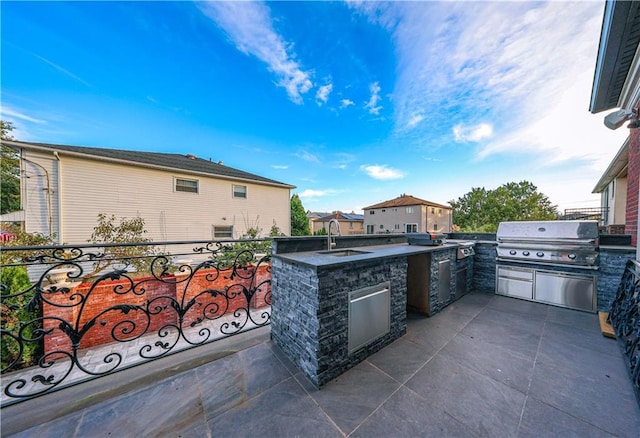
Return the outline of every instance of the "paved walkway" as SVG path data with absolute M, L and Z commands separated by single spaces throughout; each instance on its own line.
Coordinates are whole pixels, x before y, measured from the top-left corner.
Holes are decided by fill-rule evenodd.
M 319 390 L 314 389 L 264 333 L 253 334 L 247 348 L 167 377 L 158 372 L 154 383 L 83 408 L 83 400 L 75 400 L 76 409 L 69 408 L 69 413 L 15 435 L 23 437 L 116 437 L 160 436 L 164 437 L 253 436 L 273 437 L 358 436 L 410 437 L 415 436 L 499 437 L 602 436 L 638 437 L 640 433 L 640 413 L 618 345 L 600 334 L 596 315 L 493 295 L 469 294 L 431 319 L 411 314 L 406 335 Z M 39 416 L 37 407 L 23 403 L 2 410 L 4 435 L 5 418 Z M 71 403 L 64 390 L 56 395 L 59 404 Z

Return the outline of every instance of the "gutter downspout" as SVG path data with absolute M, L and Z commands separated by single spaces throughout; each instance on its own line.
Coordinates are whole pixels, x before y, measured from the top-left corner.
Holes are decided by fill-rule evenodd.
M 49 236 L 53 235 L 52 214 L 51 189 L 50 178 L 49 174 L 46 168 L 41 165 L 40 164 L 26 158 L 25 159 L 21 152 L 21 159 L 25 162 L 32 164 L 38 167 L 43 171 L 46 178 L 47 185 L 46 189 L 42 189 L 46 191 L 47 207 L 47 212 L 48 228 Z M 26 181 L 25 186 L 26 188 Z
M 53 154 L 57 161 L 57 188 L 58 188 L 56 200 L 57 201 L 58 213 L 57 217 L 58 219 L 57 223 L 58 233 L 58 242 L 62 244 L 64 242 L 63 235 L 63 209 L 61 200 L 60 196 L 62 183 L 61 159 L 58 152 L 54 150 Z

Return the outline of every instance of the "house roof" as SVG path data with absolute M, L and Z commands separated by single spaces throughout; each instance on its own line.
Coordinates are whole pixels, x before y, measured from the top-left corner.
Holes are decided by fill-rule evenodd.
M 592 193 L 601 193 L 606 189 L 610 182 L 620 175 L 625 169 L 628 163 L 628 158 L 629 138 L 627 138 L 618 152 L 594 188 Z
M 214 176 L 218 178 L 276 186 L 287 188 L 296 188 L 294 186 L 237 169 L 215 162 L 190 155 L 125 150 L 78 146 L 74 146 L 27 142 L 2 140 L 2 143 L 12 147 L 29 149 L 37 151 L 55 153 L 63 156 L 67 155 L 96 160 L 106 161 L 123 164 L 134 165 L 165 170 L 180 171 L 199 175 Z
M 425 200 L 409 195 L 402 195 L 398 197 L 391 200 L 386 201 L 366 207 L 364 207 L 364 210 L 382 208 L 397 207 L 419 205 L 424 205 L 448 209 L 453 209 L 449 206 L 440 204 Z
M 327 221 L 333 219 L 353 221 L 364 221 L 364 215 L 356 214 L 352 213 L 350 214 L 339 212 L 338 213 L 330 214 L 313 220 L 318 221 Z
M 327 212 L 315 212 L 307 211 L 307 217 L 310 218 L 319 218 L 331 215 L 331 213 Z
M 606 1 L 592 90 L 590 106 L 589 110 L 594 113 L 621 106 L 620 99 L 637 51 L 640 40 L 640 2 L 622 1 Z

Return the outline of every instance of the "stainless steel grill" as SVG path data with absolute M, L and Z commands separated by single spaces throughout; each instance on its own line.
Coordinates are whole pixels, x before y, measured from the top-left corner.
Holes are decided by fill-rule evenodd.
M 598 221 L 538 221 L 536 222 L 503 222 L 498 226 L 497 238 L 496 293 L 502 295 L 591 312 L 595 312 L 597 307 L 597 276 L 595 272 L 598 268 Z
M 596 267 L 598 260 L 598 221 L 524 221 L 522 222 L 503 222 L 499 224 L 497 235 L 497 261 L 522 261 L 530 263 L 553 265 L 571 265 L 577 267 Z

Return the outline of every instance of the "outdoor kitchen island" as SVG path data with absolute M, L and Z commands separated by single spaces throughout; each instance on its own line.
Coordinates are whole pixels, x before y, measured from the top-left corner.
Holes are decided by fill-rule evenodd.
M 407 245 L 406 235 L 380 235 L 376 236 L 348 236 L 335 238 L 335 249 L 328 251 L 327 238 L 278 238 L 274 240 L 272 267 L 272 311 L 271 334 L 274 341 L 315 386 L 319 388 L 406 333 L 408 268 L 413 256 L 432 253 L 434 260 L 449 259 L 455 264 L 458 243 L 447 243 L 437 246 Z M 449 281 L 449 301 L 455 300 L 455 275 Z

